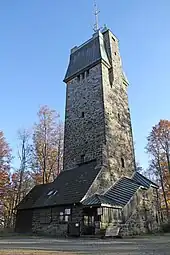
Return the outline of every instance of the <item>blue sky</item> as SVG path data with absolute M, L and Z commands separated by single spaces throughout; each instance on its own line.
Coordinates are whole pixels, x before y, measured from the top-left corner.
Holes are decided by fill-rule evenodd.
M 8 141 L 13 149 L 14 154 L 16 153 L 17 137 L 17 130 L 21 128 L 30 128 L 36 120 L 36 114 L 40 105 L 46 104 L 60 112 L 62 118 L 64 118 L 65 96 L 65 85 L 62 81 L 67 67 L 70 50 L 73 46 L 78 45 L 90 38 L 93 32 L 92 28 L 94 20 L 93 11 L 93 0 L 31 0 L 27 1 L 19 0 L 0 0 L 0 7 L 0 114 L 1 118 L 0 125 L 0 129 L 3 130 Z M 120 40 L 120 48 L 124 69 L 130 82 L 129 91 L 129 97 L 136 153 L 136 157 L 140 162 L 143 167 L 147 167 L 148 159 L 144 149 L 146 142 L 146 137 L 154 124 L 155 124 L 162 118 L 170 119 L 169 101 L 170 89 L 170 31 L 169 27 L 170 21 L 170 0 L 150 0 L 146 1 L 140 0 L 97 0 L 100 13 L 99 17 L 100 25 L 106 24 Z

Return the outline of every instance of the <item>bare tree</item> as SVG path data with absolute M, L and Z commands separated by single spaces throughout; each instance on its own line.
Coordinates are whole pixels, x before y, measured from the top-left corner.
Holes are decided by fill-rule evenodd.
M 18 156 L 20 163 L 20 167 L 19 169 L 15 171 L 16 179 L 16 185 L 17 191 L 16 200 L 16 204 L 20 202 L 23 197 L 24 197 L 31 187 L 31 184 L 29 167 L 31 156 L 31 147 L 30 142 L 31 134 L 28 130 L 24 129 L 23 130 L 19 130 L 18 133 L 19 146 L 18 151 Z

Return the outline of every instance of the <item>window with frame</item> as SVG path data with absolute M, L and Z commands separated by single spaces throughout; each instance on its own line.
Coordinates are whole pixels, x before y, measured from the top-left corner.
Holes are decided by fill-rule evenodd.
M 65 215 L 70 215 L 71 213 L 71 209 L 70 208 L 66 208 L 65 211 Z
M 120 209 L 118 209 L 118 220 L 122 220 L 122 210 Z
M 64 219 L 64 213 L 62 212 L 60 212 L 59 220 L 62 222 Z
M 67 208 L 63 211 L 65 212 L 60 212 L 59 218 L 60 222 L 68 222 L 70 220 L 71 214 L 71 209 L 69 208 Z
M 89 216 L 91 215 L 87 216 L 89 215 L 84 215 L 83 219 L 84 217 L 84 226 L 93 226 L 94 224 L 94 216 Z
M 88 216 L 85 215 L 84 218 L 84 225 L 87 226 L 88 226 Z
M 103 208 L 102 221 L 104 222 L 108 222 L 109 220 L 109 210 L 108 209 L 110 208 Z
M 67 215 L 65 215 L 64 221 L 67 222 L 69 221 L 69 216 Z

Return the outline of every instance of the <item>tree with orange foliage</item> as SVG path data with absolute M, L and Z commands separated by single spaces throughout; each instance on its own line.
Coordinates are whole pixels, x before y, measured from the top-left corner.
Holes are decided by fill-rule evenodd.
M 168 178 L 166 177 L 170 176 L 170 121 L 166 120 L 160 120 L 158 124 L 153 127 L 152 130 L 147 138 L 148 143 L 147 144 L 146 149 L 150 156 L 151 156 L 151 160 L 149 170 L 152 170 L 157 177 L 161 187 L 164 202 L 166 210 L 167 217 L 169 218 L 169 211 L 168 198 L 169 188 L 170 182 L 168 185 Z
M 8 194 L 8 192 L 10 185 L 10 171 L 11 155 L 11 151 L 8 144 L 5 139 L 4 135 L 2 131 L 0 131 L 0 206 L 1 210 L 0 215 L 1 225 L 3 220 L 4 222 L 4 218 L 6 198 Z
M 55 110 L 51 110 L 48 106 L 41 106 L 38 112 L 38 123 L 36 123 L 34 127 L 33 138 L 33 168 L 32 166 L 33 172 L 33 176 L 36 184 L 43 183 L 47 183 L 53 181 L 62 169 L 62 164 L 63 142 L 63 124 L 59 120 L 59 114 L 57 114 Z

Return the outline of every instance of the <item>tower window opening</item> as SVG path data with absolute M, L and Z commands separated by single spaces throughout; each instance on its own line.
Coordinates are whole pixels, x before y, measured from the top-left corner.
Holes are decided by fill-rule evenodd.
M 81 117 L 84 118 L 84 114 L 85 116 L 84 112 L 82 112 Z
M 123 169 L 125 166 L 124 158 L 121 158 L 121 165 Z
M 83 163 L 85 162 L 85 155 L 84 154 L 80 156 L 82 157 L 80 159 L 82 164 Z
M 118 55 L 116 54 L 118 53 L 114 52 L 115 55 Z
M 108 70 L 109 82 L 112 89 L 113 83 L 113 70 L 114 69 L 110 68 Z
M 118 121 L 120 121 L 120 113 L 118 113 L 117 118 L 118 116 Z

